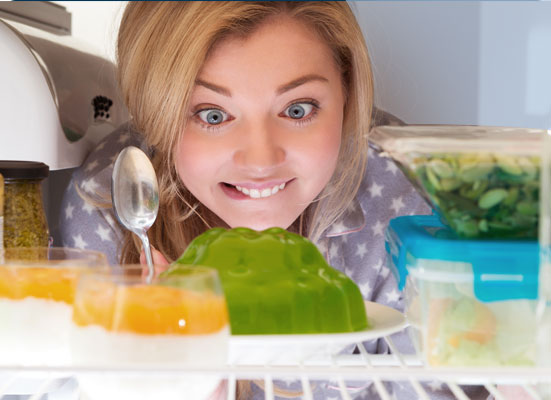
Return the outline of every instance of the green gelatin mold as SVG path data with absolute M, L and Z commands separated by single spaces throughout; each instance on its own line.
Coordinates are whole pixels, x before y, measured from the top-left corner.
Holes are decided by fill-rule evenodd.
M 163 275 L 168 276 L 179 274 L 179 264 L 211 266 L 218 270 L 227 301 L 232 334 L 299 334 L 353 332 L 370 328 L 361 292 L 355 283 L 344 274 L 329 266 L 315 245 L 305 238 L 280 228 L 271 228 L 260 232 L 245 228 L 226 229 L 222 228 L 212 228 L 194 239 L 182 255 Z

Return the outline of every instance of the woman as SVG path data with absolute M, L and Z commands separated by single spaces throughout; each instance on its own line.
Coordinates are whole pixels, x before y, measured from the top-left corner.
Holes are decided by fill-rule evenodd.
M 373 85 L 369 57 L 362 33 L 347 2 L 130 2 L 123 17 L 118 40 L 118 72 L 123 97 L 133 120 L 113 133 L 77 172 L 64 204 L 79 209 L 77 191 L 87 198 L 103 193 L 107 197 L 112 160 L 119 150 L 129 144 L 143 145 L 150 152 L 158 177 L 160 188 L 160 213 L 149 233 L 157 265 L 176 259 L 194 237 L 215 226 L 264 229 L 275 225 L 305 235 L 318 245 L 332 266 L 345 272 L 357 282 L 365 298 L 400 309 L 404 306 L 393 276 L 386 267 L 383 231 L 390 218 L 408 213 L 423 214 L 431 211 L 393 164 L 371 152 L 367 168 L 369 128 L 372 124 Z M 88 243 L 126 264 L 140 261 L 140 242 L 127 231 L 122 240 L 102 240 L 92 234 Z M 329 382 L 315 384 L 314 398 L 326 399 L 339 393 Z M 241 384 L 240 395 L 244 398 L 263 398 L 261 385 Z M 73 245 L 74 237 L 84 239 L 83 227 L 72 227 L 64 220 L 66 245 Z M 287 396 L 301 396 L 300 383 L 279 384 L 276 393 Z M 106 238 L 120 237 L 121 228 L 114 223 L 99 227 Z M 94 212 L 113 222 L 109 208 L 97 208 L 80 213 L 88 219 Z M 393 389 L 398 398 L 410 398 L 413 392 L 408 385 L 395 385 Z M 370 352 L 389 352 L 385 341 L 367 343 Z M 350 390 L 370 396 L 369 383 L 362 382 Z M 402 350 L 412 349 L 404 334 L 395 339 Z

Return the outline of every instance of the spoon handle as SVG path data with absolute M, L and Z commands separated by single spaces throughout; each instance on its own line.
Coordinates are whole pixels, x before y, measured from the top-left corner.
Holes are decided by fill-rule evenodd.
M 144 230 L 144 231 L 139 233 L 138 235 L 142 242 L 148 268 L 148 274 L 146 280 L 147 283 L 151 283 L 152 280 L 154 275 L 154 271 L 151 250 L 149 240 L 146 231 Z

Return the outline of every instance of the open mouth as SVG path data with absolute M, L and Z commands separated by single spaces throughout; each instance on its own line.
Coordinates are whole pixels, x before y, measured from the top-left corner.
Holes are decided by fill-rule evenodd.
M 271 197 L 275 195 L 279 192 L 285 189 L 285 187 L 292 181 L 289 181 L 272 187 L 261 189 L 251 188 L 247 188 L 236 185 L 233 185 L 225 182 L 221 182 L 220 185 L 223 191 L 228 195 L 233 198 L 240 199 L 252 198 L 253 199 L 258 199 Z

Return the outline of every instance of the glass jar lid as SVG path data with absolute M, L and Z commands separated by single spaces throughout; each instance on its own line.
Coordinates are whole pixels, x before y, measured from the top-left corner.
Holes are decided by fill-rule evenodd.
M 2 160 L 0 163 L 0 172 L 6 180 L 13 179 L 43 179 L 48 177 L 49 173 L 49 166 L 46 164 L 41 162 L 27 161 L 8 161 Z

